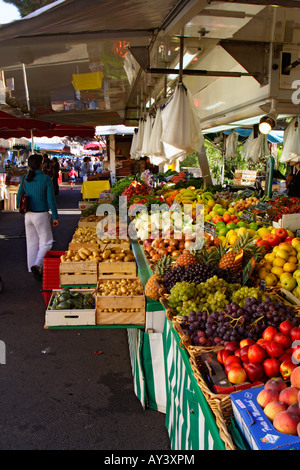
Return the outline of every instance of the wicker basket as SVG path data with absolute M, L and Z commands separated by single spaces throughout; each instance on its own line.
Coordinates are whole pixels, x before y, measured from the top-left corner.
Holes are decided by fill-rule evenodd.
M 198 352 L 194 357 L 190 357 L 190 362 L 192 370 L 198 384 L 212 411 L 214 415 L 216 420 L 216 424 L 220 432 L 220 436 L 225 444 L 226 450 L 237 450 L 237 448 L 234 444 L 231 434 L 229 432 L 228 427 L 230 424 L 230 420 L 233 416 L 233 413 L 230 396 L 229 394 L 215 394 L 209 389 L 200 372 L 197 363 L 197 359 L 201 352 Z

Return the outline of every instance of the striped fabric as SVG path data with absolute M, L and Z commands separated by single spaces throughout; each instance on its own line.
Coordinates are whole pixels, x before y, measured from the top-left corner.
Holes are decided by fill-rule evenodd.
M 197 383 L 190 366 L 186 351 L 182 350 L 175 336 L 177 333 L 173 331 L 172 325 L 166 320 L 164 335 L 166 374 L 167 397 L 166 420 L 166 426 L 169 434 L 172 450 L 225 450 L 224 442 L 220 438 L 218 429 L 211 411 Z
M 58 216 L 55 197 L 53 183 L 50 177 L 41 170 L 36 170 L 35 175 L 33 181 L 29 182 L 26 181 L 26 176 L 23 183 L 24 190 L 21 182 L 17 196 L 17 206 L 19 206 L 20 199 L 21 193 L 26 192 L 28 197 L 28 211 L 41 212 L 48 212 L 50 207 L 52 213 L 53 219 L 57 220 Z
M 144 410 L 146 407 L 146 386 L 143 368 L 142 361 L 142 356 L 141 352 L 142 348 L 142 330 L 133 328 L 127 329 L 128 341 L 130 357 L 131 366 L 133 378 L 134 391 L 136 395 L 140 401 Z

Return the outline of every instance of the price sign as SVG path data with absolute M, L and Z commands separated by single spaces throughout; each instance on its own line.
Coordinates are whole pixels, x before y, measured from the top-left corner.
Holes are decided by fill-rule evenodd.
M 260 285 L 260 290 L 263 292 L 265 292 L 267 283 L 266 282 L 265 280 L 261 280 Z
M 253 220 L 253 216 L 254 217 L 252 213 L 248 211 L 243 211 L 240 217 L 240 220 L 249 221 Z
M 204 222 L 204 228 L 205 232 L 206 232 L 211 235 L 215 237 L 216 235 L 216 233 L 214 225 L 209 222 L 205 221 L 207 222 Z
M 261 218 L 257 218 L 257 221 L 256 221 L 259 226 L 260 227 L 271 226 L 272 224 L 272 220 L 267 217 L 263 217 Z
M 269 209 L 270 208 L 269 204 L 262 202 L 258 202 L 256 206 L 257 211 L 258 210 L 265 211 Z
M 247 198 L 252 196 L 253 190 L 248 188 L 244 190 L 243 189 L 243 193 L 245 196 Z

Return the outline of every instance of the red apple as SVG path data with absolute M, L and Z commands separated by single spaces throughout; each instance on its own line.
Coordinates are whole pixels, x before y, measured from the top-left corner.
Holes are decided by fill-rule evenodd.
M 263 246 L 267 248 L 266 249 L 270 248 L 268 242 L 265 240 L 261 239 L 257 239 L 256 241 L 256 245 L 259 247 Z
M 280 332 L 281 333 L 277 333 L 274 337 L 274 341 L 279 343 L 283 345 L 285 349 L 289 348 L 291 345 L 291 340 L 290 336 L 289 336 L 285 334 Z
M 229 351 L 224 349 L 224 348 L 220 350 L 219 350 L 217 354 L 217 358 L 220 363 L 223 364 L 224 364 L 225 359 L 233 354 Z
M 248 361 L 248 351 L 250 347 L 250 345 L 245 345 L 247 346 L 243 346 L 240 350 L 240 357 L 242 361 L 242 362 L 247 361 Z
M 235 356 L 240 357 L 240 350 L 242 349 L 239 348 L 235 350 L 234 353 Z
M 291 244 L 291 243 L 294 238 L 293 236 L 289 236 L 285 238 L 284 242 Z
M 225 350 L 229 350 L 230 351 L 233 353 L 235 352 L 235 350 L 239 349 L 239 342 L 235 341 L 231 341 L 227 343 L 226 342 L 225 349 Z
M 280 369 L 280 363 L 278 359 L 274 358 L 268 358 L 263 361 L 263 368 L 266 376 L 271 378 L 272 377 L 276 377 L 279 375 Z
M 279 328 L 280 332 L 285 333 L 283 334 L 289 335 L 291 330 L 295 327 L 294 323 L 288 320 L 284 320 L 286 321 L 281 322 L 279 326 Z
M 250 345 L 250 346 L 248 350 L 248 359 L 250 363 L 253 362 L 262 362 L 266 357 L 266 352 L 264 348 L 258 344 Z
M 263 331 L 262 336 L 263 340 L 268 341 L 272 341 L 277 333 L 278 333 L 278 331 L 275 327 L 271 326 L 269 326 Z
M 287 386 L 283 379 L 280 377 L 274 377 L 276 378 L 272 378 L 267 381 L 264 388 L 268 390 L 274 390 L 278 392 L 279 393 L 286 388 L 287 388 Z
M 263 235 L 263 240 L 267 242 L 271 247 L 277 246 L 282 240 L 280 237 L 275 234 L 270 233 L 272 234 Z
M 297 427 L 299 422 L 299 418 L 293 412 L 286 410 L 287 411 L 283 411 L 276 415 L 273 421 L 273 425 L 276 430 L 285 434 L 295 435 L 296 436 L 298 435 L 297 431 Z
M 297 388 L 300 389 L 300 366 L 297 366 L 292 372 L 290 379 L 291 383 L 292 386 Z
M 287 409 L 287 405 L 278 401 L 272 401 L 265 406 L 264 411 L 265 414 L 272 423 L 276 415 L 282 411 L 288 410 Z
M 248 378 L 251 382 L 261 380 L 264 376 L 264 370 L 262 364 L 258 362 L 245 362 L 244 361 L 243 366 L 246 371 Z
M 297 366 L 296 363 L 295 365 L 291 359 L 288 359 L 280 364 L 280 372 L 284 380 L 289 380 L 292 372 Z
M 274 341 L 270 341 L 267 345 L 266 343 L 266 351 L 269 357 L 273 357 L 278 358 L 282 356 L 284 352 L 284 348 L 282 344 Z
M 240 367 L 241 363 L 241 359 L 234 355 L 232 355 L 230 356 L 225 358 L 224 362 L 223 363 L 226 371 L 226 367 L 230 366 L 232 364 L 239 365 Z
M 263 408 L 264 408 L 268 405 L 267 404 L 275 401 L 279 401 L 279 392 L 274 390 L 270 389 L 263 388 L 259 393 L 257 396 L 257 403 Z
M 246 371 L 240 366 L 238 367 L 233 367 L 229 370 L 228 375 L 228 380 L 233 384 L 240 384 L 246 381 L 247 377 Z
M 300 340 L 300 327 L 293 327 L 295 328 L 291 329 L 290 334 L 292 342 L 299 340 Z
M 240 348 L 243 348 L 245 346 L 249 346 L 256 343 L 255 342 L 255 341 L 250 338 L 247 338 L 240 341 Z
M 279 238 L 284 239 L 288 236 L 287 230 L 283 228 L 277 228 L 275 231 L 275 236 L 276 234 Z

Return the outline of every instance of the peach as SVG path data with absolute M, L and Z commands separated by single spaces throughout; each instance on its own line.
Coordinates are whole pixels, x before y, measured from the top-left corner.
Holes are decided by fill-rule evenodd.
M 300 421 L 297 426 L 297 433 L 300 438 Z
M 291 375 L 290 377 L 290 381 L 292 386 L 297 388 L 300 389 L 300 365 L 293 370 Z
M 272 422 L 277 414 L 283 411 L 287 410 L 287 405 L 278 401 L 275 401 L 268 403 L 264 409 L 264 412 L 265 414 L 269 419 Z
M 257 396 L 257 401 L 259 405 L 263 408 L 265 408 L 266 407 L 268 403 L 275 401 L 280 401 L 279 398 L 279 392 L 275 390 L 265 388 L 261 390 Z
M 240 384 L 246 381 L 247 380 L 247 376 L 246 372 L 241 366 L 237 367 L 233 366 L 228 372 L 228 380 L 233 384 Z
M 265 389 L 271 389 L 279 392 L 279 393 L 286 388 L 287 388 L 287 385 L 284 380 L 280 377 L 276 377 L 271 379 L 270 379 L 266 382 L 265 387 Z
M 299 404 L 295 402 L 296 403 L 294 403 L 289 406 L 288 407 L 288 411 L 290 411 L 297 415 L 299 418 L 300 420 L 300 409 Z
M 288 406 L 294 403 L 298 403 L 298 394 L 299 390 L 295 387 L 287 387 L 287 388 L 281 391 L 279 395 L 279 401 L 288 405 Z
M 276 415 L 273 421 L 273 425 L 276 430 L 283 433 L 293 435 L 298 435 L 298 431 L 297 431 L 300 420 L 293 412 L 286 410 L 287 411 L 283 411 Z

